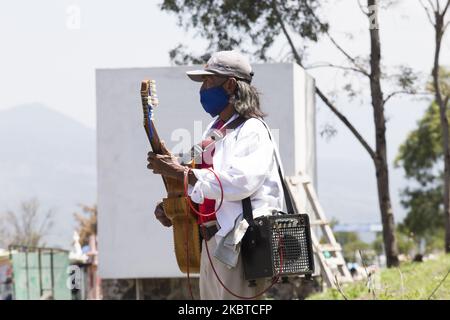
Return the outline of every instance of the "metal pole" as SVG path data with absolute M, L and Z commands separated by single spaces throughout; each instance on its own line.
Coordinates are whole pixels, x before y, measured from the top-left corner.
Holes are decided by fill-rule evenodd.
M 30 300 L 30 296 L 29 279 L 29 272 L 28 255 L 28 249 L 29 248 L 25 247 L 26 265 L 26 279 L 27 295 L 27 299 Z
M 13 247 L 10 245 L 8 249 L 9 249 L 9 259 L 12 266 L 12 270 L 11 274 L 12 280 L 11 278 L 13 290 L 13 300 L 16 300 L 16 288 L 14 276 L 14 265 L 13 261 L 12 254 Z
M 81 272 L 82 280 L 82 300 L 88 300 L 89 298 L 89 279 L 88 268 L 86 264 L 83 264 L 80 270 L 83 272 Z
M 53 249 L 51 249 L 50 256 L 50 260 L 51 276 L 51 287 L 52 297 L 53 301 L 55 299 L 54 292 L 54 281 L 53 258 Z
M 42 269 L 41 254 L 41 250 L 39 247 L 38 252 L 38 260 L 39 278 L 40 296 L 41 298 L 43 295 L 43 291 L 42 274 Z
M 136 300 L 141 300 L 140 287 L 140 283 L 139 279 L 136 278 L 135 280 L 136 294 Z

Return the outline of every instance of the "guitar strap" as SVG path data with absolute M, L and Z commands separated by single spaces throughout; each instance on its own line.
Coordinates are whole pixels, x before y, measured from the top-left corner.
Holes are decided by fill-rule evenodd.
M 241 116 L 239 116 L 228 124 L 220 129 L 212 129 L 212 131 L 206 139 L 206 147 L 200 143 L 193 147 L 193 159 L 195 159 L 195 163 L 199 163 L 204 159 L 203 154 L 212 149 L 216 142 L 224 138 L 226 134 L 230 132 L 238 127 L 248 119 Z M 287 212 L 289 214 L 294 214 L 295 210 L 292 201 L 292 196 L 287 188 L 285 180 L 281 170 L 281 163 L 274 145 L 274 156 L 276 160 L 278 169 L 278 173 L 281 181 Z M 250 196 L 242 201 L 243 208 L 245 218 L 249 222 L 253 220 L 252 214 L 252 209 L 250 200 Z M 270 131 L 265 122 L 261 120 L 268 132 L 271 142 L 274 143 L 271 136 Z
M 224 138 L 227 134 L 235 129 L 245 122 L 245 121 L 249 119 L 239 116 L 228 124 L 219 129 L 210 129 L 210 133 L 208 135 L 205 140 L 200 143 L 193 146 L 191 150 L 191 157 L 195 162 L 197 164 L 203 162 L 203 155 L 209 151 L 213 150 L 216 143 Z

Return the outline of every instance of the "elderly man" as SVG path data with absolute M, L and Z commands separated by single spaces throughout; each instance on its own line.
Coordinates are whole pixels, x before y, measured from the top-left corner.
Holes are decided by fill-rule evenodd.
M 234 299 L 240 297 L 253 297 L 265 289 L 264 281 L 259 280 L 255 286 L 249 286 L 244 277 L 240 247 L 240 243 L 247 224 L 243 223 L 243 199 L 250 198 L 254 217 L 268 213 L 273 208 L 281 210 L 284 198 L 276 160 L 274 156 L 276 149 L 265 124 L 262 120 L 264 115 L 260 108 L 258 91 L 251 84 L 253 73 L 247 58 L 235 51 L 223 51 L 213 54 L 203 70 L 186 72 L 191 80 L 203 83 L 200 89 L 200 101 L 205 111 L 214 118 L 207 128 L 205 134 L 214 129 L 233 127 L 223 138 L 216 141 L 214 149 L 209 155 L 210 162 L 204 156 L 199 168 L 189 171 L 189 195 L 194 203 L 199 203 L 199 211 L 206 215 L 215 212 L 223 195 L 223 205 L 215 215 L 199 216 L 198 223 L 208 231 L 202 242 L 200 277 L 200 291 L 201 299 Z M 166 155 L 148 154 L 149 167 L 154 173 L 183 180 L 187 168 L 180 164 L 175 157 L 166 150 Z M 165 215 L 162 205 L 158 204 L 155 210 L 155 215 L 163 225 L 170 226 L 171 222 Z M 206 243 L 210 254 L 211 262 L 206 251 Z M 214 170 L 215 176 L 209 169 Z

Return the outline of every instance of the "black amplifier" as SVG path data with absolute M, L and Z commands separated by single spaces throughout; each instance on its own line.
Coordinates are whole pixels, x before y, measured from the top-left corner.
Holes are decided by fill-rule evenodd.
M 250 224 L 242 241 L 242 257 L 245 279 L 250 280 L 280 276 L 284 277 L 292 275 L 304 275 L 311 276 L 314 271 L 314 260 L 311 237 L 309 218 L 307 214 L 274 214 L 276 215 L 258 217 Z

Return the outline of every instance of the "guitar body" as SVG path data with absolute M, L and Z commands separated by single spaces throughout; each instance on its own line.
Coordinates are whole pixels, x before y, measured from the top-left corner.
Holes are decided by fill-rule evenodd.
M 171 221 L 173 225 L 173 233 L 175 253 L 178 265 L 181 271 L 185 273 L 189 271 L 189 273 L 200 273 L 201 244 L 199 228 L 195 214 L 191 210 L 184 195 L 184 186 L 182 182 L 172 179 L 166 179 L 167 183 L 168 194 L 167 198 L 163 199 L 163 204 L 166 215 Z
M 173 227 L 173 234 L 175 255 L 179 269 L 184 273 L 200 273 L 201 244 L 200 234 L 195 213 L 190 211 L 191 209 L 184 194 L 184 186 L 183 181 L 179 181 L 173 178 L 163 177 L 163 181 L 167 192 L 167 197 L 163 199 L 163 205 L 166 216 L 171 220 Z M 158 103 L 155 92 L 156 90 L 154 81 L 144 80 L 141 84 L 141 96 L 144 115 L 144 127 L 153 152 L 158 154 L 162 154 L 161 143 L 152 119 L 152 115 L 153 109 Z

